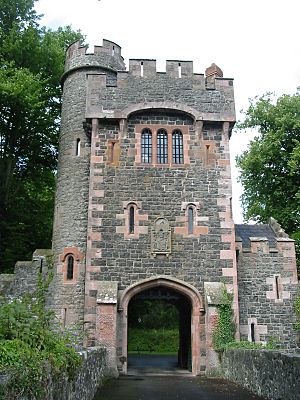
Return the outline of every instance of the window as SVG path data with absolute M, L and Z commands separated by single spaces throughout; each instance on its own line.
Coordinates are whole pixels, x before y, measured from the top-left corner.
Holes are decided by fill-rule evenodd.
M 178 63 L 178 77 L 181 78 L 182 74 L 182 70 L 181 63 Z
M 188 126 L 181 125 L 179 130 L 178 125 L 175 130 L 173 125 L 155 125 L 151 125 L 146 127 L 143 125 L 136 125 L 137 135 L 137 141 L 136 156 L 135 160 L 137 164 L 165 166 L 172 166 L 174 165 L 179 166 L 181 163 L 185 168 L 189 163 L 188 148 L 189 130 Z
M 135 208 L 132 204 L 129 208 L 129 234 L 133 234 L 134 233 L 135 217 Z
M 251 342 L 254 343 L 255 343 L 255 324 L 253 323 L 251 323 L 250 328 Z
M 168 137 L 167 133 L 164 129 L 160 129 L 157 134 L 157 162 L 160 164 L 164 164 L 168 163 Z
M 141 155 L 141 159 L 142 163 L 147 163 L 147 164 L 152 162 L 152 134 L 150 130 L 151 129 L 144 129 L 141 136 L 141 150 L 142 148 Z
M 280 295 L 279 280 L 279 276 L 275 276 L 275 286 L 276 298 L 277 300 L 280 299 Z
M 172 137 L 172 144 L 173 162 L 175 164 L 183 164 L 183 138 L 182 134 L 180 130 L 177 130 L 173 132 Z
M 81 146 L 81 142 L 80 138 L 77 138 L 76 143 L 76 148 L 75 152 L 76 156 L 80 156 Z
M 67 259 L 67 280 L 73 280 L 74 274 L 74 257 L 71 255 L 69 255 Z
M 194 210 L 193 206 L 189 206 L 188 209 L 188 234 L 193 234 L 194 232 Z

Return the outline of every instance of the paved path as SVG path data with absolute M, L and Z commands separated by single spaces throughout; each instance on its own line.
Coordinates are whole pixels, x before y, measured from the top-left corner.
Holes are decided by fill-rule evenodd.
M 236 385 L 220 379 L 197 377 L 192 377 L 191 375 L 179 376 L 146 376 L 139 375 L 135 376 L 123 376 L 116 380 L 112 380 L 106 383 L 104 387 L 99 390 L 94 400 L 262 400 L 262 398 L 253 395 L 247 391 L 242 389 Z

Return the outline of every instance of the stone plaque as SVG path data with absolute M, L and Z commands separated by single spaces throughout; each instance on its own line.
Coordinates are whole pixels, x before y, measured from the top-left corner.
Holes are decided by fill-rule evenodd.
M 168 256 L 171 252 L 171 229 L 168 220 L 162 217 L 155 220 L 152 226 L 151 233 L 151 253 L 155 256 L 159 254 Z

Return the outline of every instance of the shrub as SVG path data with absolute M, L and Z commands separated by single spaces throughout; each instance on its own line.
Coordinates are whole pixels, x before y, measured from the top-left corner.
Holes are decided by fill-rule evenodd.
M 0 372 L 8 374 L 8 381 L 6 385 L 0 388 L 5 399 L 17 399 L 21 397 L 26 397 L 32 399 L 44 399 L 47 390 L 47 386 L 50 375 L 55 378 L 59 375 L 72 379 L 81 362 L 81 358 L 74 347 L 78 342 L 72 333 L 62 331 L 55 326 L 53 313 L 45 308 L 45 295 L 51 279 L 44 282 L 40 275 L 36 292 L 32 295 L 26 295 L 20 298 L 10 299 L 0 307 Z
M 178 329 L 137 329 L 131 328 L 129 329 L 128 346 L 128 352 L 136 351 L 140 352 L 161 353 L 177 353 L 179 344 L 178 333 Z

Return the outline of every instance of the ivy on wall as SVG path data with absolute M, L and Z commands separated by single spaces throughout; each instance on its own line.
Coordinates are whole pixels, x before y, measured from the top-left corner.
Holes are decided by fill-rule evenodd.
M 219 351 L 224 350 L 227 344 L 234 342 L 235 338 L 235 334 L 236 328 L 233 317 L 232 303 L 233 301 L 233 294 L 229 293 L 224 285 L 221 302 L 217 307 L 219 312 L 219 316 L 216 327 L 213 332 L 213 345 L 215 350 Z

